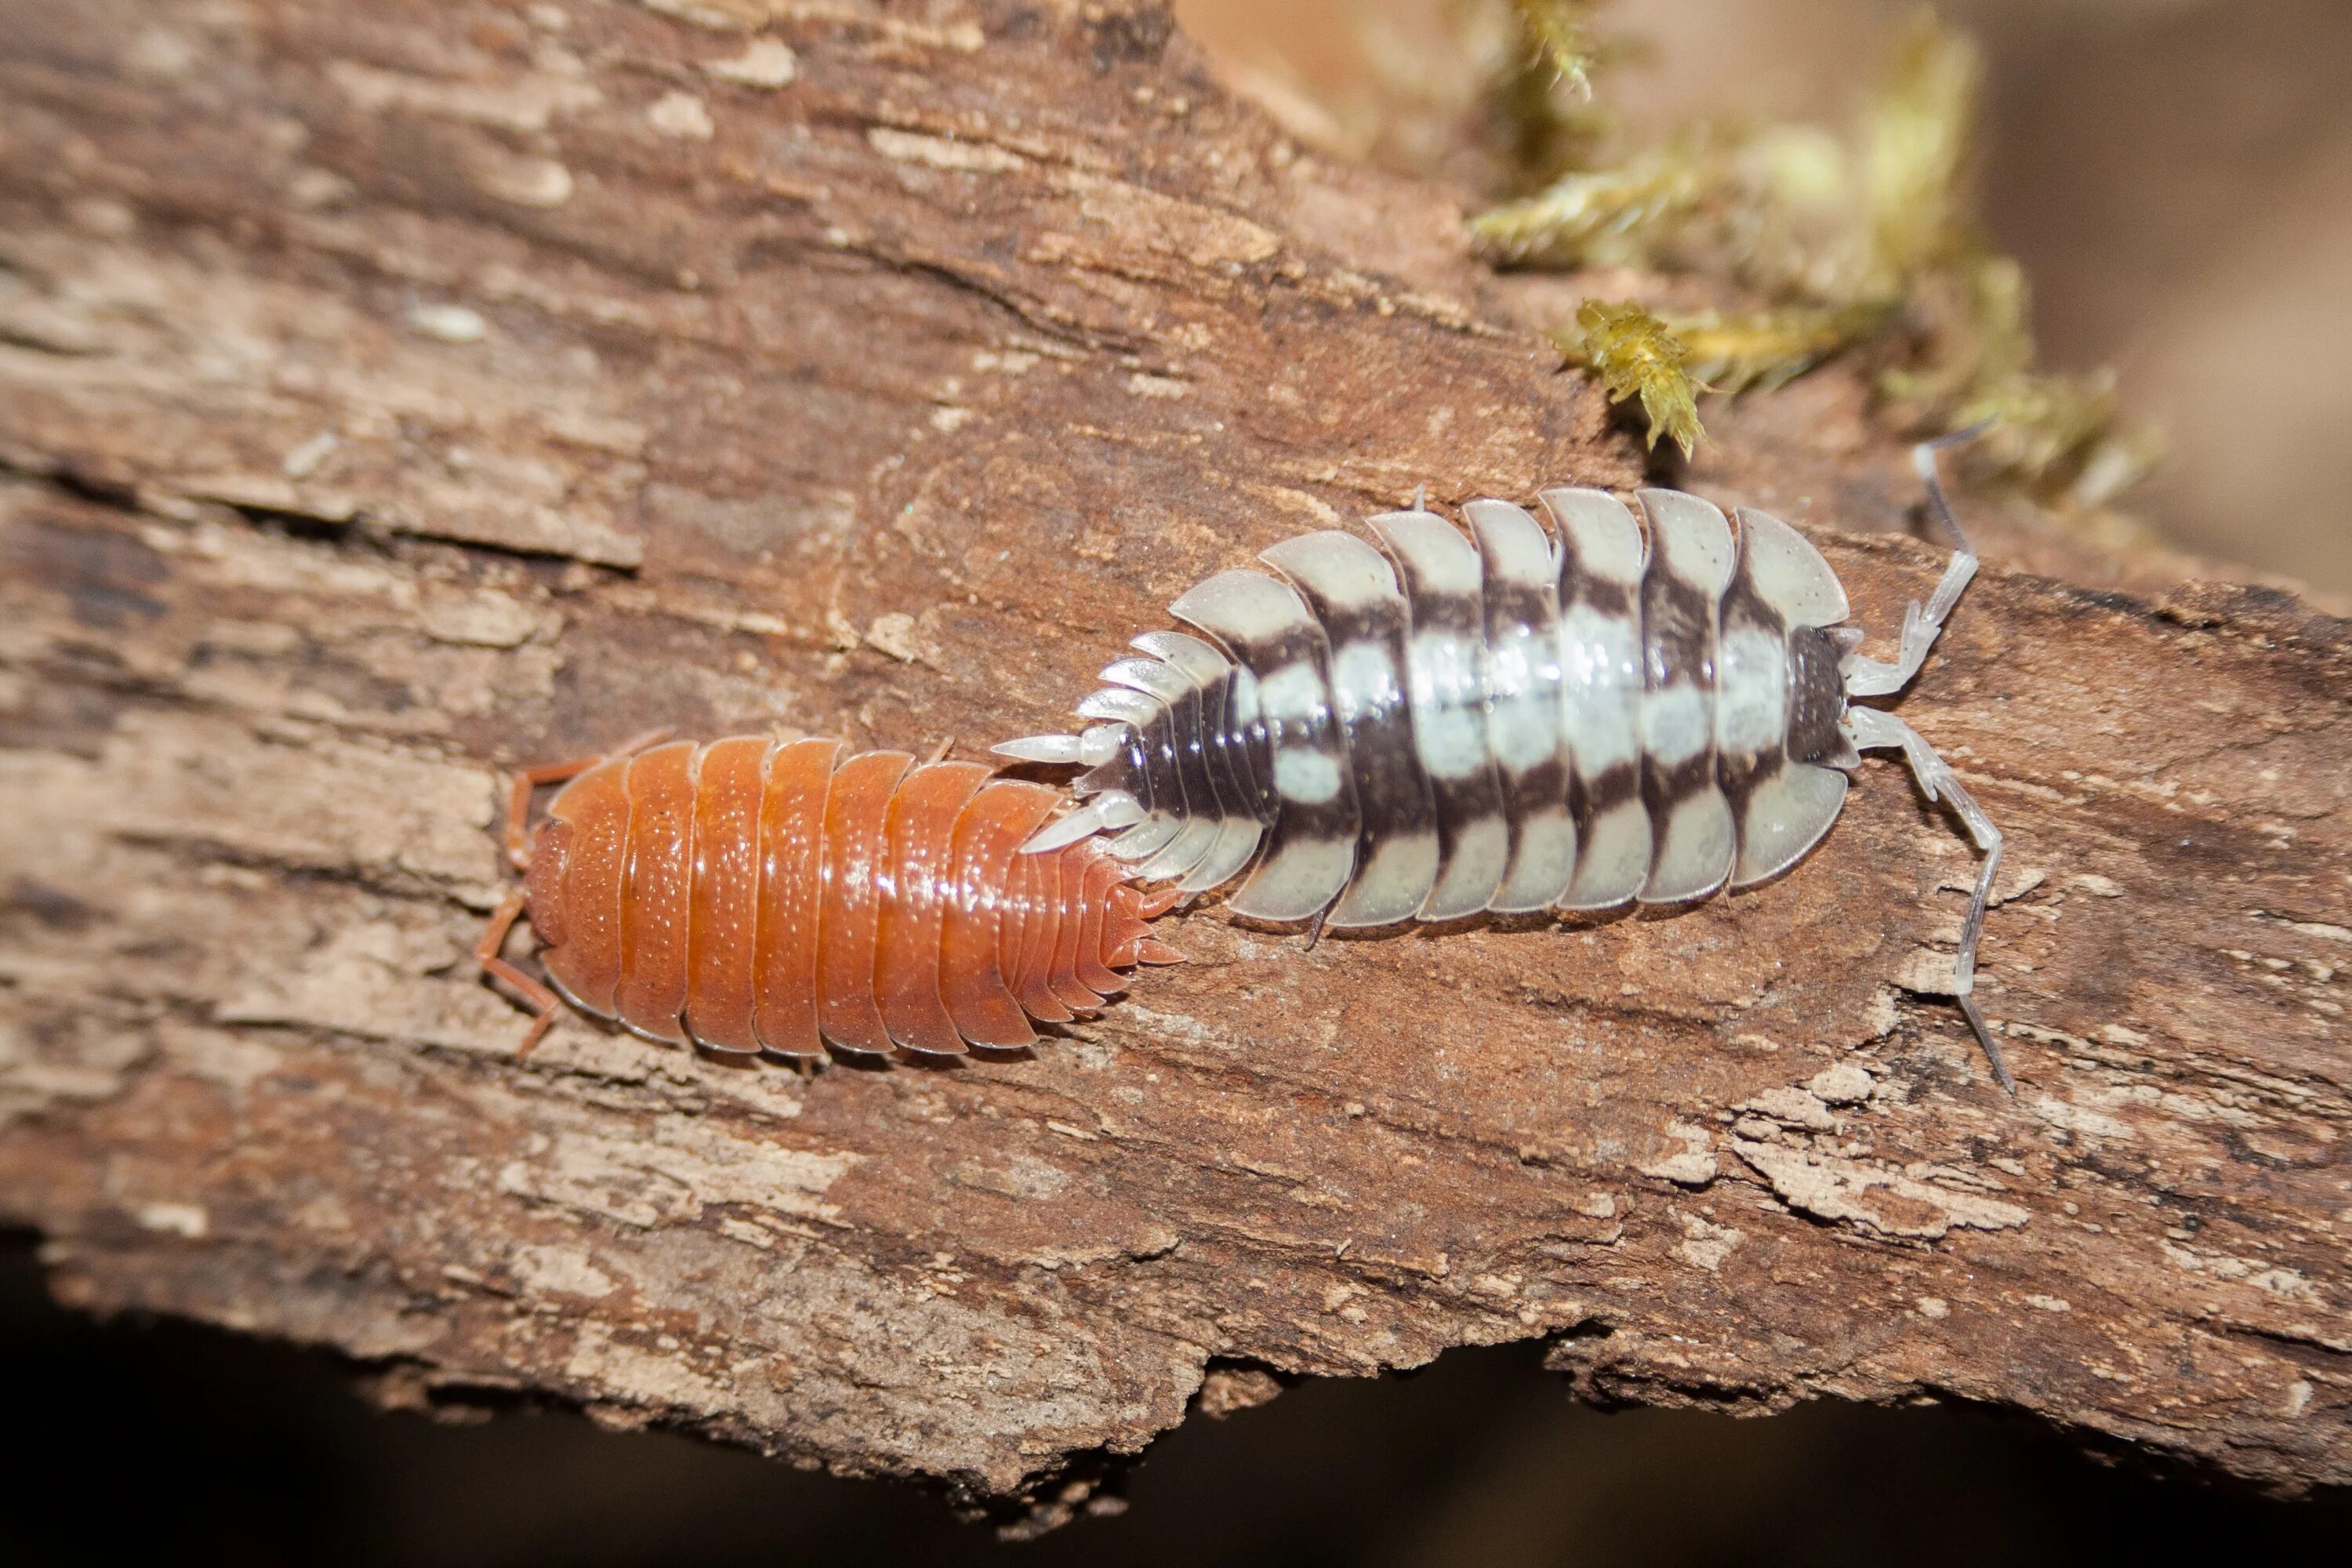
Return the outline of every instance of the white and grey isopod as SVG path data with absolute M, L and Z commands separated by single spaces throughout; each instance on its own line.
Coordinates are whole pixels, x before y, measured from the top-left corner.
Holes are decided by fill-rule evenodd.
M 1862 657 L 1843 585 L 1820 552 L 1785 522 L 1749 509 L 1734 515 L 1680 490 L 1639 491 L 1640 517 L 1607 490 L 1555 488 L 1539 495 L 1553 529 L 1505 500 L 1475 500 L 1462 509 L 1470 534 L 1419 508 L 1369 520 L 1381 548 L 1337 529 L 1286 540 L 1259 557 L 1277 574 L 1229 570 L 1183 594 L 1170 613 L 1202 634 L 1147 632 L 1076 710 L 1097 722 L 1078 734 L 1034 736 L 995 748 L 1009 757 L 1087 766 L 1075 786 L 1087 804 L 1045 828 L 1026 847 L 1042 852 L 1102 830 L 1141 878 L 1206 891 L 1248 871 L 1228 907 L 1244 917 L 1358 928 L 1478 914 L 1686 903 L 1769 879 L 1799 860 L 1832 826 L 1863 750 L 1899 748 L 1930 800 L 1948 801 L 1984 856 L 1957 954 L 1957 997 L 2004 1089 L 2014 1085 L 1972 996 L 1975 960 L 2001 835 L 1927 742 L 1897 717 L 1851 700 L 1891 697 L 1911 681 L 1978 564 L 1940 492 L 1932 444 L 1914 453 L 1933 507 L 1958 546 L 1929 602 L 1908 606 L 1893 664 Z

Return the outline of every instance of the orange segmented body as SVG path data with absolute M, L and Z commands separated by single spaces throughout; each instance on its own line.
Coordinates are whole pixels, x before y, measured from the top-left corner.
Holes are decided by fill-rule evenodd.
M 961 1053 L 971 1046 L 1020 1047 L 1036 1039 L 1033 1020 L 1066 1022 L 1124 986 L 1118 970 L 1178 957 L 1146 930 L 1178 895 L 1145 896 L 1099 839 L 1039 856 L 1017 852 L 1064 801 L 1061 792 L 967 763 L 929 762 L 887 750 L 845 756 L 839 742 L 738 737 L 703 744 L 677 742 L 528 771 L 518 776 L 508 845 L 526 880 L 495 915 L 476 956 L 541 1010 L 524 1048 L 544 1029 L 556 997 L 498 956 L 509 926 L 526 910 L 541 943 L 545 973 L 564 1000 L 650 1038 L 726 1053 L 810 1058 L 824 1051 Z M 532 785 L 568 778 L 526 845 L 522 824 Z

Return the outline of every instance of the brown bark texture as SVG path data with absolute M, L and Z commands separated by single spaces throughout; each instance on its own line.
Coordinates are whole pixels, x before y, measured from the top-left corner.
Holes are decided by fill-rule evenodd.
M 1577 281 L 1496 279 L 1465 257 L 1455 196 L 1318 158 L 1223 91 L 1156 5 L 833 0 L 12 0 L 0 36 L 0 1216 L 39 1232 L 58 1292 L 94 1310 L 171 1312 L 334 1348 L 412 1403 L 551 1397 L 621 1424 L 676 1424 L 845 1472 L 922 1476 L 1048 1518 L 1196 1406 L 1221 1413 L 1298 1375 L 1373 1374 L 1465 1344 L 1538 1338 L 1587 1396 L 1762 1412 L 1810 1398 L 1979 1400 L 2287 1490 L 2352 1480 L 2352 640 L 2289 595 L 2104 564 L 2041 525 L 1976 503 L 1994 558 L 1903 707 L 2011 834 L 1980 992 L 2022 1080 L 2013 1101 L 1992 1084 L 1945 992 L 1972 856 L 1893 763 L 1872 762 L 1830 840 L 1780 882 L 1667 919 L 1506 922 L 1306 943 L 1199 910 L 1160 928 L 1192 958 L 1018 1059 L 739 1070 L 566 1018 L 520 1063 L 521 1017 L 465 956 L 504 879 L 490 828 L 501 768 L 604 746 L 635 731 L 824 733 L 917 750 L 1055 727 L 1099 667 L 1188 584 L 1286 535 L 1400 504 L 1642 479 L 1642 449 L 1528 330 L 1575 300 Z M 1780 512 L 1822 542 L 1881 650 L 1937 571 L 1898 442 L 1869 426 L 1860 382 L 1832 370 L 1718 419 L 1690 488 Z

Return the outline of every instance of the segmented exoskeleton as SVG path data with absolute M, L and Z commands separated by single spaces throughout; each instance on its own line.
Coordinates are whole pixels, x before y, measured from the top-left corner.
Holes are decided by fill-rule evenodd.
M 998 777 L 987 766 L 875 751 L 845 757 L 839 742 L 815 740 L 781 744 L 758 737 L 654 745 L 651 735 L 609 754 L 532 768 L 516 775 L 506 829 L 507 855 L 527 879 L 499 906 L 475 952 L 478 963 L 522 994 L 539 1015 L 520 1046 L 527 1052 L 550 1023 L 557 995 L 499 956 L 510 926 L 527 910 L 555 991 L 585 1013 L 615 1019 L 641 1037 L 728 1054 L 814 1058 L 826 1048 L 959 1054 L 969 1045 L 1015 1048 L 1035 1039 L 1031 1018 L 1064 1023 L 1125 985 L 1117 969 L 1178 957 L 1144 930 L 1178 895 L 1144 896 L 1098 840 L 1070 844 L 1055 855 L 1022 856 L 1015 851 L 1065 801 L 1059 790 Z M 534 833 L 526 825 L 533 788 L 568 779 Z
M 1076 711 L 1099 722 L 1078 734 L 1033 736 L 995 749 L 1029 761 L 1085 765 L 1074 787 L 1087 804 L 1041 830 L 1024 847 L 1045 853 L 1101 833 L 1140 879 L 1205 892 L 1249 870 L 1227 906 L 1241 916 L 1354 928 L 1502 912 L 1686 903 L 1766 880 L 1797 862 L 1832 826 L 1863 750 L 1898 747 L 1930 799 L 1948 802 L 1984 856 L 1957 954 L 1957 998 L 2005 1089 L 2012 1081 L 1972 996 L 1976 953 L 2001 836 L 1923 738 L 1891 713 L 1851 702 L 1895 695 L 1910 681 L 1978 565 L 1940 490 L 1932 442 L 1914 453 L 1934 510 L 1958 546 L 1929 602 L 1908 607 L 1893 664 L 1862 657 L 1843 585 L 1816 549 L 1781 521 L 1746 508 L 1734 515 L 1679 490 L 1643 489 L 1639 515 L 1606 490 L 1556 488 L 1538 496 L 1552 530 L 1513 503 L 1483 499 L 1463 508 L 1468 532 L 1420 507 L 1369 520 L 1379 546 L 1337 529 L 1286 540 L 1259 557 L 1277 574 L 1228 570 L 1180 596 L 1170 613 L 1202 634 L 1147 632 Z

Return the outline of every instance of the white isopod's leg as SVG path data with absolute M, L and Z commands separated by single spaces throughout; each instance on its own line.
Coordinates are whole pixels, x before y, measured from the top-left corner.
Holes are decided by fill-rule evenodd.
M 1857 750 L 1899 748 L 1929 802 L 1947 801 L 1983 855 L 1957 951 L 1955 970 L 1957 1000 L 2004 1089 L 2014 1097 L 2017 1089 L 2002 1055 L 1972 996 L 1977 952 L 2003 846 L 2002 833 L 1962 786 L 1948 765 L 1923 737 L 1896 717 L 1875 709 L 1850 709 L 1842 725 Z
M 1850 698 L 1889 696 L 1900 690 L 1916 675 L 1947 618 L 1978 570 L 1979 563 L 1949 505 L 1937 471 L 1937 456 L 1943 448 L 1974 439 L 1986 427 L 1979 424 L 1914 447 L 1912 463 L 1925 486 L 1932 511 L 1957 548 L 1938 585 L 1925 606 L 1915 601 L 1907 606 L 1901 632 L 1897 659 L 1893 664 L 1849 654 L 1844 663 L 1845 686 Z

